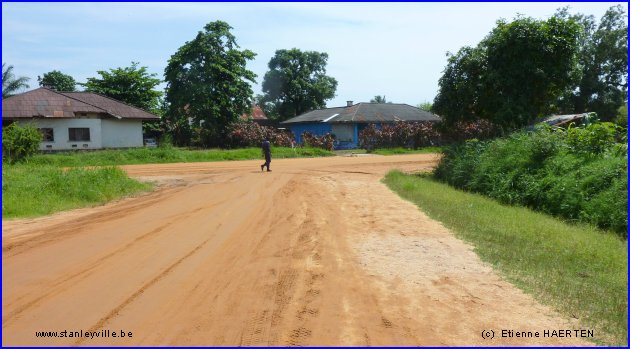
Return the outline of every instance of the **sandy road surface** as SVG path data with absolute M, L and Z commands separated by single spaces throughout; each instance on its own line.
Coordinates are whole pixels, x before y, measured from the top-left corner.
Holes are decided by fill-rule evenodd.
M 539 331 L 577 328 L 504 281 L 476 257 L 471 248 L 409 203 L 402 200 L 379 181 L 391 167 L 410 171 L 431 168 L 437 159 L 431 155 L 274 160 L 271 174 L 258 171 L 260 161 L 130 166 L 123 167 L 133 176 L 168 183 L 158 191 L 91 209 L 83 209 L 32 220 L 3 221 L 3 308 L 2 321 L 3 345 L 159 345 L 256 346 L 353 345 L 357 346 L 550 345 L 588 345 L 575 338 L 517 338 L 485 340 L 480 337 L 483 330 Z M 126 338 L 36 338 L 35 331 L 63 331 L 126 332 Z

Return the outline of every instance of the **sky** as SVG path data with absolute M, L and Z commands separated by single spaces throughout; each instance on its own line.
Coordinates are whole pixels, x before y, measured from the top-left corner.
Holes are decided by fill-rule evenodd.
M 262 81 L 275 50 L 297 48 L 303 51 L 327 52 L 328 56 L 327 74 L 338 80 L 336 97 L 326 102 L 328 107 L 343 106 L 347 101 L 368 102 L 377 95 L 385 96 L 388 101 L 413 105 L 433 100 L 438 91 L 438 81 L 447 62 L 446 52 L 457 52 L 462 46 L 474 46 L 492 30 L 499 19 L 513 20 L 519 14 L 539 19 L 548 19 L 559 7 L 570 6 L 570 12 L 594 15 L 598 21 L 609 7 L 620 3 L 628 13 L 628 4 L 623 2 L 467 3 L 209 3 L 200 2 L 179 3 L 20 3 L 2 2 L 2 62 L 14 66 L 15 75 L 29 77 L 30 90 L 38 87 L 37 77 L 54 70 L 70 75 L 78 82 L 85 82 L 88 77 L 100 77 L 96 71 L 130 66 L 133 60 L 161 79 L 169 58 L 185 43 L 192 40 L 207 23 L 221 19 L 231 25 L 238 45 L 258 54 L 247 66 L 257 75 L 253 90 L 255 94 L 262 94 Z

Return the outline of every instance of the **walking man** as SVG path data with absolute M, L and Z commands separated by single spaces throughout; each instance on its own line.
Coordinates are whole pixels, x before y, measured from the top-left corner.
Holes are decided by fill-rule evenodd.
M 261 171 L 264 171 L 264 167 L 266 166 L 268 172 L 271 172 L 270 168 L 271 156 L 270 148 L 270 144 L 267 138 L 265 138 L 262 144 L 262 151 L 264 155 L 265 159 L 265 163 L 261 165 Z

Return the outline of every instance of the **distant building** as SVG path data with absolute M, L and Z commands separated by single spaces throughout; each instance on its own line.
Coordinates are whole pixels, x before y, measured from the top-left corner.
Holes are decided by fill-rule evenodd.
M 406 104 L 400 104 L 388 103 L 384 104 L 370 103 L 364 103 L 352 104 L 352 101 L 348 101 L 347 106 L 314 110 L 285 121 L 281 125 L 289 128 L 295 136 L 297 143 L 302 144 L 301 134 L 306 131 L 314 135 L 321 136 L 329 133 L 334 135 L 336 139 L 335 149 L 349 149 L 358 147 L 359 139 L 359 132 L 372 123 L 378 127 L 384 124 L 390 124 L 398 121 L 407 122 L 437 122 L 441 119 L 434 114 Z
M 159 120 L 158 116 L 111 98 L 88 92 L 59 92 L 43 87 L 3 99 L 2 104 L 2 124 L 5 126 L 15 122 L 21 125 L 31 124 L 39 129 L 43 136 L 43 140 L 40 145 L 40 150 L 62 150 L 143 147 L 142 122 Z
M 273 124 L 273 121 L 269 119 L 268 118 L 260 106 L 254 105 L 251 110 L 250 113 L 245 113 L 240 116 L 240 119 L 245 121 L 250 120 L 260 125 L 269 125 Z

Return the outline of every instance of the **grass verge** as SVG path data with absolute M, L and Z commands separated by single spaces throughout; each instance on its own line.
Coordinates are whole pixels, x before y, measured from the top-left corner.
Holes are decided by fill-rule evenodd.
M 399 147 L 397 148 L 387 148 L 375 149 L 370 153 L 381 155 L 390 155 L 413 154 L 421 154 L 436 153 L 441 152 L 441 147 L 427 147 L 415 149 L 408 149 Z
M 384 178 L 384 182 L 402 197 L 414 203 L 432 218 L 441 222 L 460 238 L 473 244 L 477 254 L 518 287 L 531 294 L 541 303 L 550 305 L 566 317 L 577 317 L 583 326 L 595 331 L 596 342 L 600 344 L 627 346 L 628 292 L 628 274 L 627 241 L 610 232 L 606 232 L 590 226 L 568 224 L 550 216 L 520 207 L 505 206 L 483 196 L 460 191 L 425 176 L 406 175 L 398 171 L 392 171 Z
M 75 152 L 37 155 L 29 158 L 28 163 L 33 164 L 67 166 L 109 166 L 133 164 L 166 163 L 189 162 L 202 162 L 236 160 L 244 160 L 263 159 L 260 148 L 247 148 L 228 150 L 215 149 L 205 150 L 193 150 L 171 147 L 161 147 L 157 148 L 139 148 L 120 150 L 107 150 L 88 152 Z M 333 156 L 332 152 L 317 148 L 300 148 L 272 147 L 272 155 L 274 159 L 287 158 Z
M 152 185 L 128 178 L 125 172 L 120 169 L 112 167 L 93 169 L 85 169 L 79 168 L 66 171 L 57 166 L 24 164 L 14 165 L 3 164 L 2 177 L 2 218 L 21 218 L 41 216 L 64 210 L 101 204 L 111 200 L 151 189 Z

